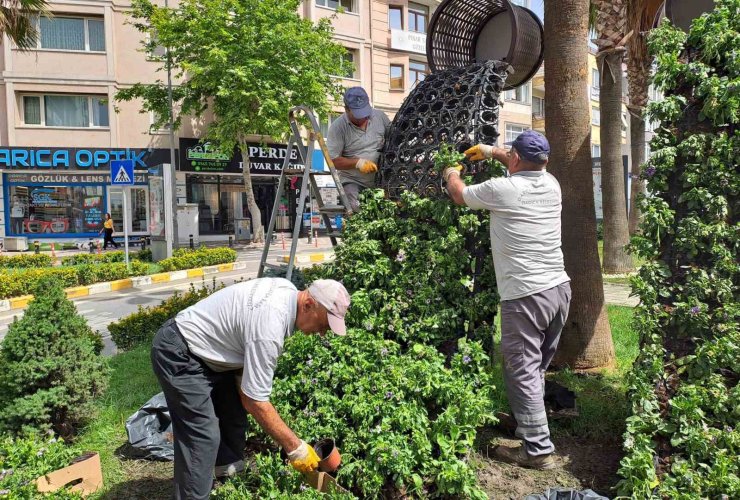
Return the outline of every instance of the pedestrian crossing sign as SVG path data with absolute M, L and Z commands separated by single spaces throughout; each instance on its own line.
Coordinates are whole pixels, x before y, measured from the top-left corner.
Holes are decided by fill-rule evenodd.
M 134 185 L 134 164 L 133 160 L 115 160 L 110 162 L 111 185 Z

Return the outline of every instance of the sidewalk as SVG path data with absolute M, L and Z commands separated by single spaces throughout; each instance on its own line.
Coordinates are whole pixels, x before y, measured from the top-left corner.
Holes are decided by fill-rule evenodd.
M 603 286 L 605 297 L 605 301 L 607 304 L 631 307 L 635 307 L 639 302 L 639 298 L 631 296 L 631 289 L 629 285 L 612 283 L 605 282 Z

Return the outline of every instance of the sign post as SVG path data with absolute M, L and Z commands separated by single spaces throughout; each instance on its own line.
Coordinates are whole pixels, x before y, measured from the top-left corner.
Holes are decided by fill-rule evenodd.
M 116 186 L 122 186 L 123 212 L 124 242 L 126 267 L 129 268 L 129 251 L 128 228 L 127 190 L 125 186 L 134 184 L 134 162 L 131 160 L 122 160 L 120 161 L 111 161 L 110 164 L 111 185 Z

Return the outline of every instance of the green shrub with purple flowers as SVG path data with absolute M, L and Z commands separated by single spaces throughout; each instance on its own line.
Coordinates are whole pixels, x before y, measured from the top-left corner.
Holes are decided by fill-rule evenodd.
M 714 12 L 695 21 L 688 35 L 666 23 L 651 36 L 649 46 L 657 62 L 655 85 L 665 93 L 665 99 L 650 106 L 650 119 L 661 122 L 651 146 L 655 153 L 643 173 L 651 196 L 642 200 L 643 221 L 640 235 L 633 240 L 632 247 L 646 262 L 632 284 L 641 301 L 635 312 L 635 327 L 641 338 L 641 351 L 630 378 L 631 415 L 626 422 L 625 455 L 620 468 L 620 493 L 637 498 L 740 498 L 740 321 L 740 197 L 740 0 L 717 0 Z

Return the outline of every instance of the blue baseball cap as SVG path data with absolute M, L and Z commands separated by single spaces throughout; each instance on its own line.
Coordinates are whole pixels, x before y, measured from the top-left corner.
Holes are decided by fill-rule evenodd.
M 550 152 L 550 146 L 548 141 L 545 136 L 533 130 L 527 130 L 520 134 L 514 141 L 505 143 L 507 145 L 509 145 L 517 151 L 520 157 L 528 161 L 538 164 L 542 164 L 548 161 Z
M 366 92 L 363 88 L 358 86 L 347 89 L 344 95 L 344 103 L 346 107 L 350 109 L 353 117 L 360 120 L 369 117 L 372 113 L 373 109 L 369 103 L 369 98 Z

